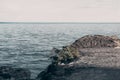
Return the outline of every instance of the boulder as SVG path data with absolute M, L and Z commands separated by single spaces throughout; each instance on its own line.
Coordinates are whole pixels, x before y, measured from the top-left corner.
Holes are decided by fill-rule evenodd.
M 12 73 L 13 75 L 14 69 L 12 67 L 6 66 L 1 66 L 0 69 L 0 75 L 1 79 L 11 79 L 12 77 Z
M 14 68 L 14 73 L 12 75 L 13 78 L 15 78 L 15 80 L 30 80 L 31 76 L 31 72 L 27 69 L 23 68 Z
M 116 47 L 120 46 L 119 43 L 120 43 L 120 39 L 118 37 L 114 36 L 110 36 L 98 35 L 88 35 L 84 36 L 74 42 L 71 46 L 73 46 L 77 48 L 81 48 L 79 49 L 84 48 L 95 48 L 108 47 Z
M 1 66 L 0 69 L 0 80 L 30 80 L 31 74 L 31 73 L 28 69 L 20 68 L 13 68 L 9 66 Z

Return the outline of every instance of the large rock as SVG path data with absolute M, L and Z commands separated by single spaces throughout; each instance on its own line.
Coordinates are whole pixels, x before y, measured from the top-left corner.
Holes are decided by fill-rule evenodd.
M 12 77 L 12 76 L 14 69 L 12 67 L 2 66 L 0 68 L 0 77 L 2 80 L 5 79 L 11 79 Z
M 66 64 L 53 64 L 53 63 L 48 66 L 47 69 L 42 72 L 38 75 L 37 80 L 120 80 L 120 75 L 119 77 L 120 73 L 120 49 L 112 48 L 91 48 L 87 49 L 82 49 L 80 50 L 81 54 L 80 58 L 76 61 Z
M 118 48 L 120 45 L 120 39 L 116 37 L 112 37 L 100 35 L 96 35 L 92 36 L 93 35 L 87 35 L 77 40 L 72 44 L 68 46 L 63 47 L 61 50 L 55 49 L 52 51 L 56 54 L 52 57 L 53 60 L 51 61 L 53 61 L 44 71 L 40 73 L 36 79 L 39 80 L 120 80 L 120 76 L 119 78 L 120 72 L 120 49 Z
M 68 63 L 77 59 L 77 57 L 78 59 L 80 55 L 79 53 L 79 49 L 88 48 L 111 48 L 120 47 L 120 40 L 119 38 L 115 36 L 111 36 L 97 35 L 91 36 L 93 35 L 89 35 L 82 37 L 79 39 L 75 41 L 75 42 L 68 46 L 62 46 L 64 47 L 60 50 L 59 50 L 55 48 L 52 50 L 52 54 L 53 53 L 56 55 L 51 57 L 53 60 L 52 60 L 53 62 L 58 64 L 59 63 Z
M 37 80 L 120 80 L 120 75 L 119 77 L 120 73 L 120 69 L 109 68 L 93 67 L 82 67 L 78 66 L 68 67 L 60 67 L 51 65 L 47 68 L 50 70 L 46 70 L 48 71 L 42 73 L 38 75 Z
M 31 76 L 31 72 L 27 69 L 21 68 L 15 68 L 14 70 L 14 74 L 11 76 L 16 79 L 14 80 L 30 80 Z
M 108 47 L 116 47 L 120 46 L 120 39 L 118 37 L 114 36 L 110 36 L 98 35 L 86 35 L 88 36 L 84 36 L 74 42 L 71 46 L 73 46 L 77 48 L 95 48 Z
M 30 80 L 31 74 L 31 73 L 28 69 L 20 68 L 13 68 L 9 66 L 1 66 L 0 69 L 0 80 Z

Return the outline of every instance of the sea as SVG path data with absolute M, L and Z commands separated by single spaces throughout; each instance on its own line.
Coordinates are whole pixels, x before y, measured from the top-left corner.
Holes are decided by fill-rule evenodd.
M 52 48 L 60 48 L 63 46 L 72 44 L 75 40 L 83 36 L 88 35 L 109 35 L 107 36 L 118 35 L 116 36 L 120 37 L 120 23 L 0 23 L 0 66 L 9 66 L 21 68 L 26 68 L 30 70 L 33 78 L 35 77 L 48 66 L 51 62 L 50 58 L 49 57 L 51 56 L 51 52 Z

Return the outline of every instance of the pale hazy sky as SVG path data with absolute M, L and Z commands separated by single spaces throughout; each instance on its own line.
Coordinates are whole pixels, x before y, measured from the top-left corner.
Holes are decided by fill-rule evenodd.
M 0 22 L 10 21 L 20 21 L 25 22 L 23 21 L 32 22 L 120 22 L 120 0 L 0 0 Z

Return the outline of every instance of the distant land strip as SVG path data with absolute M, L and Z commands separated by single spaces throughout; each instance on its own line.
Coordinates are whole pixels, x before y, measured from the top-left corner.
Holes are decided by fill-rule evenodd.
M 0 24 L 120 24 L 120 22 L 0 22 Z

